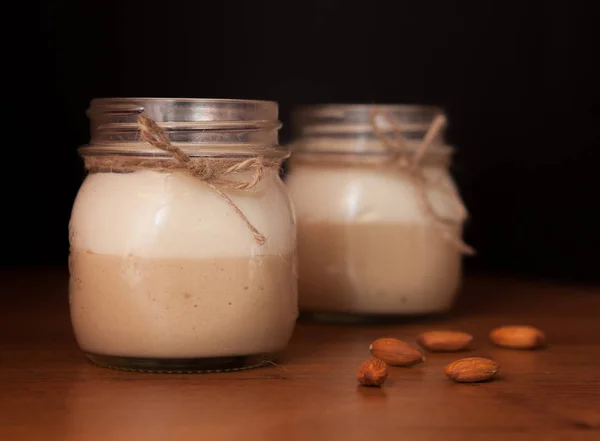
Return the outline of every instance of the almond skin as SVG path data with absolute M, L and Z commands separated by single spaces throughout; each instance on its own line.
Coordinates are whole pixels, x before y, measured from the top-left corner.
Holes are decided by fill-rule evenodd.
M 447 365 L 444 370 L 447 377 L 456 382 L 480 382 L 489 380 L 493 378 L 499 370 L 500 366 L 497 362 L 489 359 L 478 357 L 470 357 L 457 360 Z
M 371 343 L 370 348 L 369 348 L 372 355 L 390 365 L 395 366 L 410 366 L 422 363 L 425 359 L 422 353 L 412 345 L 400 340 L 392 338 L 380 338 Z
M 360 384 L 367 386 L 381 386 L 385 381 L 388 375 L 387 364 L 379 359 L 374 358 L 363 361 L 357 370 L 357 379 Z
M 496 345 L 501 347 L 515 349 L 535 349 L 545 346 L 546 342 L 546 335 L 540 330 L 531 326 L 502 326 L 491 331 L 489 335 L 490 340 Z
M 423 348 L 433 352 L 453 352 L 462 351 L 468 349 L 473 340 L 473 336 L 467 333 L 459 331 L 428 331 L 420 334 L 417 338 L 417 343 Z

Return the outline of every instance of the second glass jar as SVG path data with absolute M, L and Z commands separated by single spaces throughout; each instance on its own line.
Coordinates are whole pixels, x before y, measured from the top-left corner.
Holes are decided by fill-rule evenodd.
M 452 306 L 461 281 L 461 255 L 465 248 L 460 240 L 465 212 L 449 172 L 451 148 L 444 144 L 442 131 L 430 130 L 443 114 L 439 108 L 423 106 L 318 105 L 299 109 L 294 116 L 295 139 L 286 183 L 295 208 L 298 227 L 299 291 L 300 311 L 310 313 L 341 313 L 359 315 L 406 315 L 444 312 Z

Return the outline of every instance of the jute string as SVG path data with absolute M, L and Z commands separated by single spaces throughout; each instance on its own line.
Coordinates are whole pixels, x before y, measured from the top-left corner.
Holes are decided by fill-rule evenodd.
M 442 237 L 450 243 L 463 254 L 471 255 L 475 253 L 474 249 L 462 241 L 460 236 L 462 223 L 468 215 L 466 208 L 457 193 L 440 179 L 432 180 L 425 175 L 421 162 L 432 142 L 446 124 L 446 119 L 443 115 L 439 115 L 434 119 L 424 137 L 414 153 L 410 153 L 405 145 L 402 130 L 388 113 L 378 110 L 374 110 L 369 117 L 374 133 L 377 137 L 393 156 L 392 166 L 408 176 L 415 190 L 418 202 L 425 214 L 431 221 Z M 428 189 L 435 189 L 447 197 L 458 213 L 458 219 L 446 218 L 437 213 L 428 196 Z M 394 133 L 393 137 L 386 134 L 377 123 L 378 115 L 385 119 Z
M 86 167 L 91 170 L 95 169 L 122 170 L 131 171 L 149 169 L 160 171 L 182 170 L 205 183 L 224 200 L 229 204 L 253 235 L 258 245 L 265 245 L 266 237 L 259 232 L 233 200 L 224 192 L 228 190 L 238 190 L 247 191 L 256 187 L 263 177 L 266 168 L 277 167 L 282 163 L 280 159 L 273 159 L 269 160 L 259 156 L 255 156 L 244 160 L 237 158 L 191 158 L 180 148 L 172 144 L 167 134 L 155 121 L 142 114 L 138 119 L 141 140 L 171 155 L 172 160 L 156 159 L 133 160 L 125 158 L 115 159 L 111 157 L 90 156 L 85 158 Z M 240 179 L 239 174 L 245 172 L 252 172 L 249 179 Z

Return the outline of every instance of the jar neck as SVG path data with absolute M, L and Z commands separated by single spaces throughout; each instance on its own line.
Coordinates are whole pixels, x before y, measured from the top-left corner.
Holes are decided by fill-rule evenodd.
M 170 143 L 191 157 L 216 157 L 249 156 L 284 157 L 288 156 L 288 150 L 278 145 L 278 131 L 281 125 L 277 118 L 277 104 L 272 102 L 237 100 L 197 100 L 175 99 L 122 98 L 94 100 L 88 112 L 91 125 L 91 142 L 79 150 L 82 155 L 132 155 L 159 157 L 170 155 L 159 150 L 143 140 L 141 133 L 140 119 L 142 115 L 157 125 Z
M 294 112 L 292 125 L 293 133 L 296 138 L 313 137 L 341 137 L 345 136 L 366 137 L 376 132 L 389 133 L 402 133 L 403 138 L 410 140 L 423 139 L 432 123 L 439 115 L 443 115 L 443 110 L 437 107 L 417 105 L 355 105 L 326 104 L 300 107 Z M 439 140 L 443 139 L 443 131 L 439 131 Z M 435 144 L 438 140 L 432 140 Z
M 375 136 L 370 134 L 357 137 L 350 136 L 328 137 L 303 137 L 292 143 L 293 157 L 295 163 L 317 163 L 321 161 L 330 165 L 335 162 L 342 164 L 359 166 L 363 164 L 368 166 L 389 164 L 399 157 L 400 153 L 407 155 L 408 159 L 418 150 L 421 140 L 410 141 L 404 140 L 403 144 L 406 149 L 405 152 L 392 152 Z M 453 150 L 450 146 L 443 144 L 434 144 L 429 147 L 419 162 L 422 166 L 432 165 L 450 167 Z
M 359 105 L 324 105 L 306 109 L 299 113 L 297 131 L 300 135 L 294 145 L 294 151 L 308 153 L 367 155 L 382 157 L 388 162 L 411 163 L 411 167 L 417 166 L 427 157 L 431 160 L 439 161 L 441 157 L 449 156 L 450 148 L 444 142 L 444 131 L 446 124 L 446 117 L 440 109 L 422 106 L 389 105 L 385 106 Z

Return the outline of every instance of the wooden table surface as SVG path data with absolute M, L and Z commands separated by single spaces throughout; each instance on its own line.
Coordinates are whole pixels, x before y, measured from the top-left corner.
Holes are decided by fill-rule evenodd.
M 187 375 L 132 373 L 101 368 L 89 363 L 76 346 L 69 324 L 66 275 L 63 270 L 5 271 L 0 272 L 0 373 L 0 440 L 144 440 L 403 440 L 569 440 L 600 440 L 600 288 L 578 287 L 500 278 L 469 278 L 455 311 L 448 316 L 407 321 L 403 324 L 366 326 L 299 323 L 290 346 L 276 366 L 231 373 Z M 391 368 L 388 380 L 382 388 L 358 387 L 355 378 L 357 365 L 368 356 L 369 341 L 387 335 L 412 341 L 423 329 L 463 329 L 475 336 L 476 349 L 465 354 L 430 354 L 425 364 L 411 368 Z M 492 347 L 487 341 L 487 332 L 493 327 L 505 324 L 531 324 L 547 331 L 549 348 L 536 351 L 515 351 Z M 494 382 L 475 384 L 456 384 L 444 378 L 443 367 L 456 358 L 475 355 L 488 356 L 502 363 L 501 376 Z

